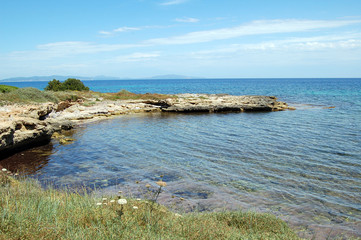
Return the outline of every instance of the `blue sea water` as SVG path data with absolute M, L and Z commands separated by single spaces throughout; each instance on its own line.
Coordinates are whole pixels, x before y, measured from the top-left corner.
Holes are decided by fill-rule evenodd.
M 271 95 L 296 107 L 296 111 L 260 113 L 192 114 L 149 114 L 129 115 L 81 126 L 72 133 L 76 141 L 72 144 L 63 146 L 53 141 L 44 157 L 44 150 L 31 150 L 21 153 L 33 155 L 40 151 L 39 156 L 32 164 L 33 174 L 43 181 L 51 181 L 58 185 L 79 185 L 94 186 L 111 191 L 117 188 L 127 189 L 134 194 L 146 183 L 153 183 L 163 174 L 168 186 L 161 200 L 165 204 L 177 201 L 169 196 L 183 197 L 187 200 L 182 203 L 185 210 L 203 210 L 249 208 L 273 213 L 299 227 L 305 227 L 318 236 L 315 232 L 331 233 L 351 233 L 361 237 L 361 79 L 336 79 L 194 79 L 170 80 L 83 81 L 93 91 L 116 92 L 122 89 L 137 93 L 226 93 L 236 95 Z M 21 87 L 29 86 L 44 89 L 46 82 L 7 83 Z M 7 159 L 0 163 L 4 165 Z

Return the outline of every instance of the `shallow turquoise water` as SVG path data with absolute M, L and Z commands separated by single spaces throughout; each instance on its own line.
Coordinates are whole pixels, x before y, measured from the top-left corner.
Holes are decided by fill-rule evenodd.
M 43 181 L 49 181 L 59 185 L 83 185 L 101 188 L 111 191 L 119 188 L 127 189 L 134 194 L 146 183 L 153 183 L 162 173 L 169 186 L 160 201 L 171 202 L 170 194 L 187 199 L 183 207 L 188 210 L 251 208 L 262 211 L 270 211 L 297 225 L 305 226 L 316 231 L 320 229 L 354 233 L 360 236 L 361 203 L 361 79 L 224 79 L 208 80 L 193 80 L 84 81 L 93 91 L 114 92 L 123 89 L 140 93 L 150 92 L 167 93 L 225 93 L 241 95 L 273 95 L 297 107 L 296 111 L 261 113 L 191 114 L 153 114 L 125 116 L 81 126 L 71 136 L 77 140 L 72 144 L 63 146 L 54 141 L 48 148 L 23 152 L 23 156 L 34 155 L 34 151 L 50 152 L 50 155 L 35 157 L 31 173 Z M 35 87 L 43 88 L 45 83 L 34 83 Z M 134 181 L 142 181 L 137 186 Z M 324 109 L 330 106 L 336 107 L 331 109 Z M 0 162 L 3 166 L 8 160 Z

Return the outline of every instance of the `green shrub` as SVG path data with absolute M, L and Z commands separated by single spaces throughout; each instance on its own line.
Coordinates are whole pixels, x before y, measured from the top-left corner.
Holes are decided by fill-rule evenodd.
M 89 91 L 89 87 L 87 87 L 78 79 L 73 78 L 69 78 L 62 83 L 58 80 L 54 79 L 48 83 L 47 88 L 46 86 L 45 90 L 56 91 L 63 91 L 67 90 L 78 91 Z
M 59 80 L 53 79 L 53 80 L 48 82 L 48 84 L 45 89 L 45 90 L 50 91 L 62 91 L 64 90 L 64 86 L 62 84 Z
M 5 93 L 18 89 L 18 87 L 11 86 L 5 85 L 0 85 L 0 93 Z

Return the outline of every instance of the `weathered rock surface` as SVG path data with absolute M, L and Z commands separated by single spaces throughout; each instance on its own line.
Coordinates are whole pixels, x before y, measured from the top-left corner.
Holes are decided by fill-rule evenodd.
M 262 96 L 243 96 L 196 94 L 180 94 L 175 97 L 162 100 L 135 100 L 101 101 L 86 105 L 85 103 L 79 102 L 62 102 L 58 104 L 49 103 L 34 105 L 13 105 L 0 107 L 0 159 L 7 151 L 16 151 L 33 145 L 39 143 L 49 141 L 54 132 L 57 132 L 63 129 L 70 129 L 80 121 L 87 121 L 100 119 L 116 115 L 132 113 L 147 112 L 176 112 L 180 113 L 193 112 L 220 112 L 231 111 L 236 112 L 259 111 L 279 111 L 290 109 L 286 103 L 277 101 L 276 97 Z
M 240 96 L 209 94 L 182 94 L 175 98 L 164 100 L 161 104 L 161 110 L 165 112 L 222 112 L 231 111 L 235 112 L 254 111 L 280 111 L 290 109 L 286 103 L 278 101 L 276 97 L 268 96 Z

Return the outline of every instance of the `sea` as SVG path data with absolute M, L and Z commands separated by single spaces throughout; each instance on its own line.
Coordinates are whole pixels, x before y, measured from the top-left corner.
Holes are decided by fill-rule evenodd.
M 103 80 L 83 81 L 92 91 L 107 92 L 117 92 L 123 89 L 136 93 L 159 93 L 163 94 L 194 93 L 274 96 L 297 109 L 278 112 L 186 114 L 154 113 L 125 115 L 93 123 L 82 124 L 67 134 L 76 140 L 70 145 L 60 145 L 55 139 L 47 145 L 27 150 L 0 161 L 0 165 L 15 169 L 22 169 L 27 175 L 37 178 L 42 182 L 60 187 L 84 186 L 103 194 L 115 194 L 120 190 L 134 197 L 146 197 L 146 183 L 156 188 L 155 182 L 162 178 L 168 184 L 160 196 L 159 202 L 179 212 L 238 210 L 272 213 L 288 222 L 302 237 L 318 239 L 329 239 L 346 236 L 361 236 L 361 78 L 310 78 L 306 79 L 292 78 L 273 79 L 215 79 Z M 48 82 L 2 82 L 9 85 L 44 89 Z

